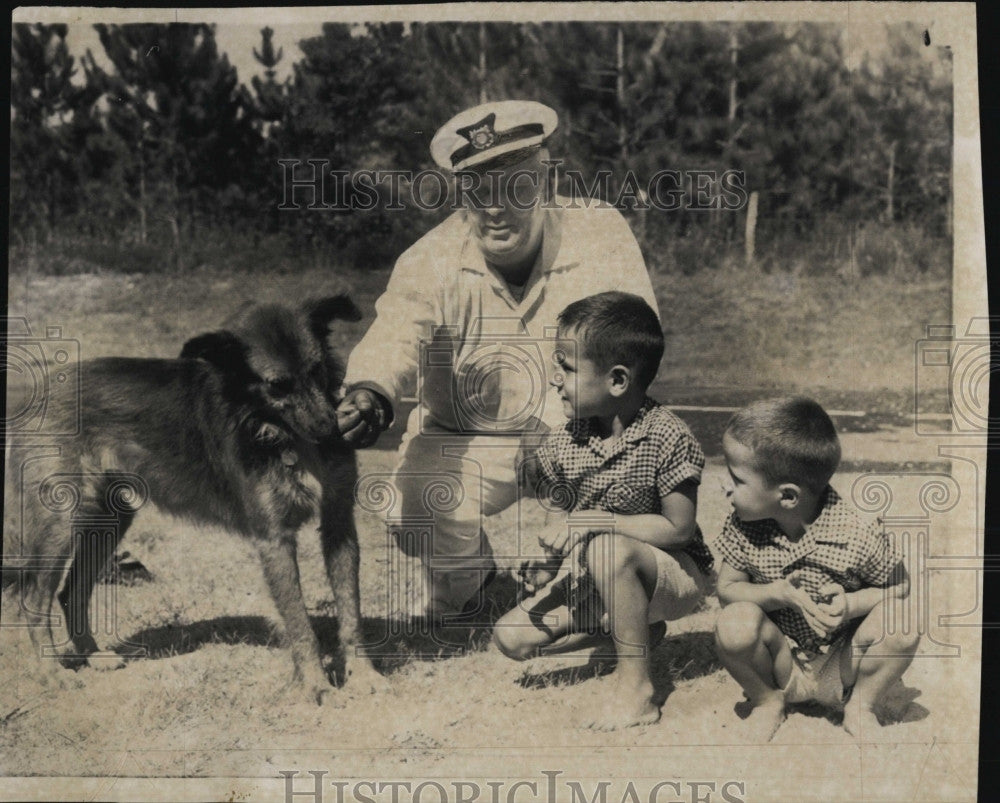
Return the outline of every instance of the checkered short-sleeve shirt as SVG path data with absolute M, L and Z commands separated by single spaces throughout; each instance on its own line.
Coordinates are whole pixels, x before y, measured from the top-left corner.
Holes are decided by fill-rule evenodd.
M 803 572 L 803 587 L 815 596 L 819 588 L 828 583 L 838 583 L 849 593 L 864 587 L 887 587 L 901 558 L 893 542 L 885 533 L 880 520 L 867 523 L 828 485 L 820 514 L 798 541 L 789 539 L 774 520 L 742 522 L 734 511 L 728 519 L 716 544 L 724 562 L 741 572 L 747 573 L 752 583 L 767 583 L 782 579 L 798 569 Z M 845 622 L 825 638 L 820 638 L 796 609 L 784 608 L 767 613 L 780 630 L 804 649 L 815 651 L 830 644 L 852 627 L 852 622 Z
M 575 419 L 549 435 L 537 452 L 536 494 L 567 511 L 598 510 L 626 515 L 663 512 L 661 499 L 686 481 L 699 483 L 705 460 L 701 447 L 685 423 L 666 407 L 647 397 L 635 418 L 616 442 L 607 445 L 593 430 L 589 419 Z M 700 570 L 708 574 L 714 561 L 698 528 L 695 535 L 683 549 L 690 555 Z

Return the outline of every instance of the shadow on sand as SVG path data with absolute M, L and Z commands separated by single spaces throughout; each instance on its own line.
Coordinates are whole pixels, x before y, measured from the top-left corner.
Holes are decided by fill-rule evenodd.
M 366 617 L 362 620 L 363 649 L 381 672 L 388 674 L 412 661 L 433 661 L 451 658 L 486 648 L 491 636 L 493 624 L 500 615 L 515 604 L 517 582 L 509 576 L 501 574 L 491 583 L 479 605 L 467 613 L 444 622 L 433 622 L 423 617 L 388 618 Z M 194 652 L 205 644 L 218 644 L 281 647 L 282 641 L 277 621 L 263 616 L 234 616 L 214 618 L 185 624 L 167 624 L 142 630 L 131 635 L 118 648 L 122 654 L 133 655 L 136 647 L 144 647 L 146 658 L 156 659 Z M 345 662 L 340 651 L 338 618 L 332 615 L 312 615 L 310 619 L 323 653 L 332 656 L 331 670 L 341 676 Z
M 884 725 L 922 721 L 930 714 L 929 710 L 921 704 L 914 702 L 922 693 L 919 689 L 907 686 L 900 680 L 890 688 L 875 710 L 879 720 Z M 840 726 L 843 720 L 843 712 L 825 706 L 818 703 L 808 702 L 788 705 L 788 713 L 799 713 L 805 716 L 825 719 L 833 725 Z M 734 705 L 734 712 L 742 719 L 747 719 L 753 711 L 749 701 L 745 699 Z
M 651 677 L 655 690 L 655 697 L 660 701 L 665 700 L 675 688 L 677 683 L 713 674 L 721 668 L 715 653 L 713 633 L 698 631 L 668 637 L 654 649 L 650 657 L 651 665 Z M 617 664 L 609 644 L 608 648 L 602 647 L 595 649 L 587 664 L 560 668 L 542 672 L 527 673 L 518 681 L 526 688 L 543 688 L 554 686 L 573 685 L 611 672 Z

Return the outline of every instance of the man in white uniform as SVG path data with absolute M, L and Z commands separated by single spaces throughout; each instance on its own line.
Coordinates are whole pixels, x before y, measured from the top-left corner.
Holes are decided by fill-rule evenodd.
M 408 421 L 388 500 L 382 510 L 401 550 L 421 558 L 427 581 L 426 613 L 435 616 L 469 610 L 496 569 L 482 521 L 517 501 L 516 458 L 522 435 L 565 423 L 560 400 L 548 389 L 557 314 L 569 303 L 598 292 L 620 290 L 638 294 L 658 309 L 638 244 L 619 211 L 582 198 L 573 202 L 554 194 L 545 143 L 558 124 L 554 110 L 536 102 L 508 101 L 481 105 L 457 115 L 438 131 L 430 146 L 435 162 L 455 176 L 463 194 L 464 206 L 410 247 L 397 261 L 385 291 L 376 304 L 377 318 L 350 356 L 345 379 L 347 393 L 339 411 L 345 438 L 360 447 L 371 445 L 390 422 L 401 397 L 415 389 L 418 402 Z

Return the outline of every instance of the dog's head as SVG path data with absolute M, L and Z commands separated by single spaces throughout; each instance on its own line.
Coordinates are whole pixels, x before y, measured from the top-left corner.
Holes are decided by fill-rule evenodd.
M 247 423 L 256 426 L 267 424 L 284 429 L 303 439 L 314 442 L 326 439 L 337 432 L 336 395 L 343 378 L 343 365 L 328 344 L 329 325 L 335 320 L 358 321 L 362 314 L 347 295 L 308 301 L 296 312 L 277 304 L 255 306 L 242 313 L 227 329 L 200 335 L 185 343 L 180 357 L 207 360 L 220 375 L 227 398 L 245 412 Z

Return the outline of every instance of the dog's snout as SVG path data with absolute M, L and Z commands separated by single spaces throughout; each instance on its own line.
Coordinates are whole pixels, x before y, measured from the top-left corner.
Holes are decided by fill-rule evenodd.
M 295 404 L 289 404 L 286 409 L 286 413 L 294 417 L 293 426 L 298 429 L 301 435 L 312 441 L 319 441 L 339 433 L 338 422 L 334 400 L 318 386 L 311 386 L 295 398 Z

